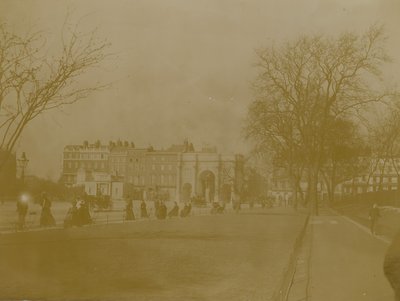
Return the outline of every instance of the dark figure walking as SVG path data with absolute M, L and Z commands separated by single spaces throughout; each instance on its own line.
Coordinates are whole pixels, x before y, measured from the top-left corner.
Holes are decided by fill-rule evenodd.
M 69 208 L 66 216 L 64 220 L 64 228 L 66 228 L 74 226 L 79 226 L 79 218 L 78 214 L 77 201 L 74 201 L 72 204 L 71 208 Z
M 18 199 L 17 203 L 18 221 L 18 230 L 23 230 L 25 227 L 25 221 L 26 215 L 28 211 L 28 201 L 26 197 L 27 196 L 22 196 L 22 197 Z
M 375 231 L 376 225 L 380 216 L 380 211 L 377 205 L 378 204 L 374 204 L 372 208 L 371 208 L 369 213 L 370 225 L 370 229 L 372 234 L 376 235 L 376 229 Z
M 395 237 L 388 249 L 384 261 L 384 273 L 393 289 L 395 293 L 395 300 L 400 301 L 400 231 Z
M 80 226 L 93 223 L 92 222 L 92 221 L 89 210 L 89 203 L 83 200 L 78 203 L 78 223 Z
M 147 206 L 144 200 L 142 200 L 141 205 L 141 218 L 148 218 Z
M 178 202 L 174 202 L 174 206 L 170 211 L 168 214 L 169 219 L 170 218 L 173 217 L 177 217 L 179 214 L 179 207 L 177 203 Z
M 190 214 L 191 208 L 191 204 L 186 203 L 180 213 L 180 217 L 186 217 Z
M 162 201 L 161 201 L 158 206 L 157 213 L 157 218 L 160 219 L 165 219 L 167 215 L 167 208 L 164 202 Z
M 135 220 L 135 216 L 133 210 L 133 203 L 132 199 L 129 198 L 127 202 L 127 204 L 125 210 L 125 220 Z
M 51 202 L 46 193 L 43 193 L 42 196 L 42 200 L 41 204 L 42 208 L 40 220 L 40 226 L 45 226 L 43 227 L 51 226 L 55 226 L 55 220 L 51 212 Z

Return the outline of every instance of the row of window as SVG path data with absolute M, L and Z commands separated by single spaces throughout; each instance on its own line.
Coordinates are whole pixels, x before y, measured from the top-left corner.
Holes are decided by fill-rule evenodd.
M 152 161 L 176 161 L 177 159 L 177 157 L 175 156 L 152 156 Z
M 383 176 L 383 177 L 378 176 L 374 176 L 369 179 L 369 183 L 372 184 L 374 183 L 372 182 L 379 183 L 380 183 L 382 177 L 382 184 L 383 183 L 397 183 L 398 179 L 398 177 L 391 177 Z M 360 178 L 355 178 L 354 181 L 355 182 L 357 183 L 361 179 L 362 182 L 366 182 L 368 177 L 367 176 L 363 176 L 359 179 Z
M 126 156 L 112 156 L 111 154 L 110 161 L 111 162 L 126 162 L 127 160 L 130 162 L 136 162 L 143 161 L 144 157 L 139 157 L 141 158 L 136 157 L 132 158 L 132 157 L 128 159 Z M 151 161 L 156 162 L 176 162 L 176 157 L 170 156 L 154 156 L 147 159 L 149 159 L 151 158 Z
M 359 194 L 367 192 L 377 191 L 380 189 L 379 186 L 371 187 L 365 187 L 357 186 L 359 187 L 354 187 L 354 192 Z M 381 189 L 385 191 L 392 190 L 397 190 L 397 186 L 386 185 L 381 187 Z M 353 193 L 353 187 L 344 187 L 344 192 L 347 193 Z
M 168 186 L 172 186 L 176 185 L 176 176 L 171 174 L 169 175 L 150 175 L 149 180 L 149 185 L 153 185 L 153 186 L 157 185 Z M 129 178 L 129 182 L 134 185 L 140 185 L 144 186 L 146 181 L 146 180 L 145 176 L 141 175 L 137 175 L 135 176 L 130 176 Z
M 105 169 L 106 167 L 106 166 L 105 162 L 80 162 L 74 161 L 76 162 L 64 162 L 64 168 L 72 169 L 72 168 L 76 169 L 80 168 L 89 169 Z
M 165 165 L 161 164 L 161 165 L 152 164 L 151 166 L 151 170 L 154 171 L 175 171 L 177 166 L 169 164 Z M 133 171 L 135 170 L 140 171 L 144 171 L 145 169 L 145 165 L 143 164 L 130 164 L 127 166 L 129 171 Z M 125 164 L 115 164 L 115 163 L 111 165 L 111 169 L 113 170 L 122 171 L 120 170 L 125 170 L 126 166 Z
M 108 159 L 107 154 L 99 153 L 64 153 L 64 159 L 72 159 L 91 160 L 103 160 Z
M 67 183 L 74 183 L 76 181 L 76 177 L 73 175 L 65 175 L 64 177 L 64 181 Z

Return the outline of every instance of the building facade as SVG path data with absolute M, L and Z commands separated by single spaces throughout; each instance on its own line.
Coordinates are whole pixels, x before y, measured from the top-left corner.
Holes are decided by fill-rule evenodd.
M 369 192 L 385 191 L 398 190 L 400 170 L 400 158 L 388 159 L 379 158 L 377 159 L 371 160 L 370 168 L 361 174 L 352 178 L 342 183 L 342 193 L 345 195 L 355 194 L 359 194 Z
M 182 153 L 179 155 L 176 191 L 179 200 L 186 201 L 192 196 L 204 198 L 206 202 L 219 201 L 226 202 L 230 201 L 234 193 L 238 193 L 241 189 L 244 181 L 244 159 L 242 155 L 222 154 L 215 152 L 195 152 L 191 153 Z
M 136 148 L 133 144 L 118 142 L 104 146 L 99 143 L 67 146 L 64 148 L 63 167 L 63 178 L 66 185 L 80 185 L 85 186 L 85 191 L 90 195 L 107 194 L 114 198 L 132 197 L 136 199 L 151 199 L 156 195 L 168 200 L 186 201 L 195 196 L 202 198 L 206 201 L 229 201 L 233 192 L 243 183 L 244 156 L 229 154 L 218 154 L 216 148 L 204 148 L 199 151 L 195 151 L 193 145 L 186 141 L 181 145 L 174 145 L 166 150 L 156 150 L 152 147 L 144 148 Z M 117 187 L 117 192 L 113 191 L 113 187 Z
M 93 144 L 89 144 L 86 140 L 82 145 L 68 145 L 64 147 L 63 156 L 61 181 L 67 186 L 73 186 L 78 183 L 77 178 L 78 172 L 82 170 L 90 172 L 109 172 L 109 158 L 110 150 L 109 146 L 101 145 L 99 141 Z

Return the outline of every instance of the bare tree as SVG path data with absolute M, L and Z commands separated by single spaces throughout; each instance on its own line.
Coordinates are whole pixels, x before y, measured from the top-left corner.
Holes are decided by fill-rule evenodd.
M 311 36 L 305 36 L 279 47 L 272 46 L 257 51 L 258 59 L 259 75 L 255 83 L 256 102 L 265 102 L 264 108 L 269 108 L 270 112 L 267 116 L 280 116 L 284 114 L 288 116 L 285 120 L 290 121 L 291 135 L 296 146 L 295 151 L 295 156 L 300 155 L 308 175 L 309 198 L 312 204 L 313 212 L 318 214 L 317 199 L 317 189 L 319 173 L 326 157 L 328 128 L 333 125 L 330 120 L 353 118 L 361 113 L 361 109 L 371 103 L 382 101 L 390 94 L 381 88 L 372 89 L 379 86 L 382 64 L 390 61 L 384 50 L 384 37 L 382 28 L 374 26 L 361 35 L 345 33 L 337 37 Z M 277 130 L 273 126 L 263 133 L 269 139 L 265 141 L 277 140 L 271 137 L 277 134 Z M 280 154 L 283 150 L 280 146 L 275 148 L 275 154 Z M 291 149 L 289 141 L 285 141 L 285 149 Z M 248 130 L 258 124 L 249 122 Z
M 301 153 L 299 137 L 294 122 L 293 114 L 288 107 L 284 108 L 285 104 L 278 99 L 274 99 L 270 97 L 267 102 L 263 99 L 258 99 L 250 105 L 246 128 L 246 132 L 247 138 L 253 139 L 256 143 L 254 152 L 265 158 L 266 153 L 270 156 L 270 164 L 283 168 L 287 170 L 292 189 L 293 201 L 295 207 L 297 207 L 297 197 L 299 190 L 299 184 L 302 176 L 303 164 L 303 157 Z
M 400 104 L 395 100 L 392 105 L 388 108 L 388 112 L 383 117 L 369 127 L 369 138 L 371 146 L 370 167 L 368 178 L 368 180 L 375 175 L 379 175 L 379 183 L 374 183 L 374 190 L 382 190 L 383 177 L 386 173 L 387 167 L 392 167 L 399 180 L 400 177 L 400 131 L 399 133 L 400 125 Z
M 368 156 L 370 152 L 356 124 L 350 120 L 342 120 L 338 118 L 336 120 L 332 120 L 333 124 L 328 128 L 327 133 L 325 157 L 321 169 L 321 174 L 327 190 L 328 196 L 328 201 L 332 204 L 335 199 L 335 190 L 338 184 L 366 173 L 369 166 Z
M 27 125 L 39 115 L 51 110 L 74 103 L 85 98 L 91 93 L 106 86 L 96 81 L 92 83 L 85 75 L 92 69 L 99 66 L 108 55 L 107 50 L 109 43 L 98 38 L 95 31 L 84 33 L 80 32 L 76 26 L 72 27 L 65 23 L 61 39 L 60 53 L 52 55 L 48 46 L 46 38 L 42 32 L 29 32 L 25 35 L 16 34 L 10 31 L 6 24 L 0 24 L 0 149 L 7 152 L 12 152 L 17 142 Z

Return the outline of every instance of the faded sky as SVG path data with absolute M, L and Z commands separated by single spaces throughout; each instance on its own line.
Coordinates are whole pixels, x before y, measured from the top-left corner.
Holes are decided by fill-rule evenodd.
M 92 74 L 108 82 L 115 82 L 111 89 L 93 95 L 87 100 L 59 111 L 48 112 L 29 126 L 18 145 L 18 152 L 25 151 L 30 159 L 28 172 L 55 179 L 60 175 L 62 150 L 65 144 L 79 144 L 86 139 L 92 142 L 97 138 L 106 143 L 111 139 L 133 140 L 137 146 L 167 147 L 172 143 L 180 143 L 186 136 L 198 147 L 205 143 L 216 145 L 221 152 L 244 152 L 247 148 L 241 136 L 242 122 L 246 114 L 246 108 L 251 98 L 250 82 L 254 77 L 255 48 L 295 38 L 301 34 L 333 34 L 343 31 L 362 31 L 374 23 L 384 24 L 389 37 L 388 49 L 395 62 L 387 69 L 389 75 L 387 79 L 392 82 L 399 82 L 400 58 L 400 1 L 393 0 L 252 0 L 204 0 L 200 1 L 180 0 L 88 0 L 84 1 L 24 0 L 0 0 L 0 18 L 19 31 L 34 26 L 49 33 L 49 42 L 59 34 L 68 9 L 72 9 L 75 17 L 83 17 L 82 28 L 87 29 L 98 27 L 99 35 L 112 43 L 111 51 L 119 55 L 104 65 L 103 71 Z

